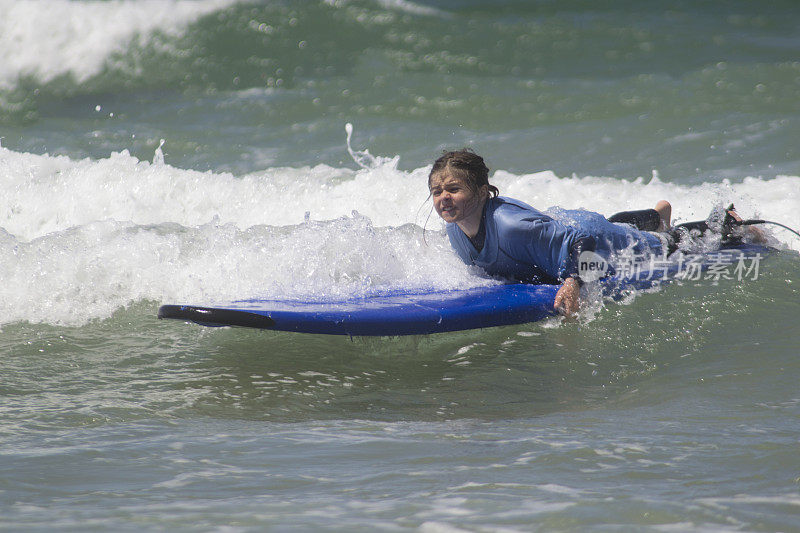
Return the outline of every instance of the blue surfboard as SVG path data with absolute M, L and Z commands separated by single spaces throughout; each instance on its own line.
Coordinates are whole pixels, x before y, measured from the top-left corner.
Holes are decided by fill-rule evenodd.
M 358 336 L 387 336 L 428 334 L 534 322 L 556 314 L 552 304 L 559 286 L 515 283 L 456 290 L 417 292 L 394 291 L 354 298 L 325 300 L 255 299 L 212 305 L 161 305 L 157 317 L 190 321 L 207 326 L 238 326 L 294 332 Z M 773 249 L 759 245 L 743 244 L 721 249 L 712 253 L 686 256 L 668 262 L 650 263 L 649 268 L 638 268 L 636 272 L 627 272 L 598 281 L 605 295 L 614 297 L 631 290 L 648 288 L 679 276 L 690 279 L 693 274 L 718 269 L 720 277 L 726 273 L 730 278 L 731 269 L 765 255 Z

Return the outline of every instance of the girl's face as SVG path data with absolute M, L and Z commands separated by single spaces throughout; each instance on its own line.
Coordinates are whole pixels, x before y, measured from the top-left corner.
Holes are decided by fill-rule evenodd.
M 484 202 L 488 195 L 488 188 L 483 186 L 475 193 L 461 180 L 451 175 L 450 172 L 444 171 L 433 175 L 430 180 L 430 191 L 436 212 L 447 223 L 457 223 L 480 218 Z

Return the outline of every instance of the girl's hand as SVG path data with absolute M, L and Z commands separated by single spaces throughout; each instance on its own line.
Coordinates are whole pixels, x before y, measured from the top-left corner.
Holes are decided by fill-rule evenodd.
M 567 278 L 562 284 L 556 294 L 554 302 L 554 309 L 564 316 L 569 317 L 573 316 L 579 309 L 580 286 L 577 280 L 573 278 Z

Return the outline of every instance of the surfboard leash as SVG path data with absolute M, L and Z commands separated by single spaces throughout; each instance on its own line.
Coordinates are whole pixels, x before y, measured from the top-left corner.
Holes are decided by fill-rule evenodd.
M 777 222 L 760 219 L 751 219 L 747 220 L 738 221 L 734 220 L 728 222 L 732 225 L 739 226 L 744 226 L 764 224 L 770 224 L 778 226 L 783 228 L 787 230 L 800 237 L 800 232 L 797 231 L 783 224 Z

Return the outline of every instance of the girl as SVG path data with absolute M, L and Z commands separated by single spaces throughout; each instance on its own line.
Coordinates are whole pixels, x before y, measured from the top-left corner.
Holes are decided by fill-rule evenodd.
M 447 232 L 452 246 L 464 262 L 482 267 L 489 274 L 523 282 L 561 284 L 555 298 L 554 307 L 560 312 L 569 316 L 578 310 L 581 281 L 579 273 L 579 256 L 585 252 L 593 252 L 607 259 L 613 252 L 625 249 L 637 254 L 663 254 L 665 241 L 656 235 L 643 230 L 657 231 L 668 228 L 671 211 L 670 203 L 661 201 L 651 210 L 621 213 L 608 220 L 601 215 L 588 211 L 560 211 L 574 223 L 567 225 L 517 200 L 498 196 L 499 190 L 488 182 L 489 170 L 481 157 L 465 149 L 446 153 L 435 162 L 429 175 L 428 184 L 436 212 L 447 224 Z M 619 226 L 611 221 L 628 223 Z

